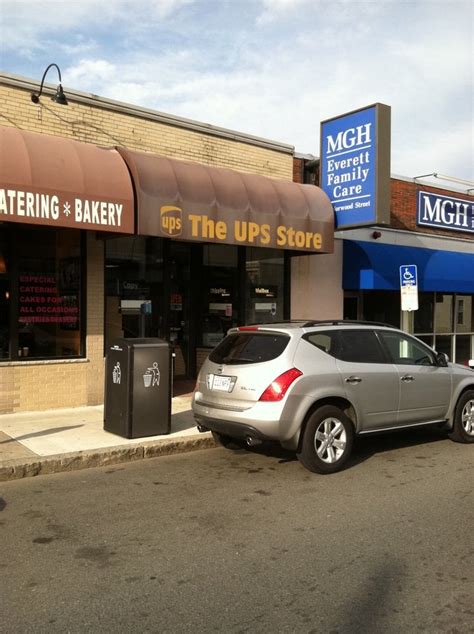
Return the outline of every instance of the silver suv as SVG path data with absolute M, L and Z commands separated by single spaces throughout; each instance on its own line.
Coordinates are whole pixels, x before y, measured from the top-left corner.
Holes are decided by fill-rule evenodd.
M 424 425 L 441 424 L 456 442 L 474 443 L 474 371 L 464 366 L 449 363 L 446 354 L 437 353 L 421 341 L 397 329 L 379 323 L 336 321 L 306 321 L 233 327 L 226 337 L 210 354 L 199 374 L 193 399 L 192 409 L 200 431 L 212 431 L 215 438 L 225 446 L 232 443 L 254 445 L 266 440 L 278 441 L 283 447 L 295 450 L 301 463 L 311 471 L 326 474 L 340 470 L 351 454 L 354 436 Z

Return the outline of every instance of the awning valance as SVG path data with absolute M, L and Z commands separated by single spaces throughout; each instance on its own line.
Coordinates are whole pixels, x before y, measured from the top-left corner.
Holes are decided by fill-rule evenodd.
M 141 235 L 168 237 L 184 240 L 281 248 L 299 251 L 329 253 L 333 251 L 334 213 L 330 200 L 320 188 L 310 185 L 303 185 L 216 167 L 118 148 L 129 168 L 134 182 L 137 200 L 137 233 Z
M 59 137 L 22 131 L 12 127 L 0 126 L 0 222 L 5 221 L 123 233 L 134 233 L 133 189 L 129 173 L 119 153 L 112 149 L 103 149 L 93 145 Z
M 414 247 L 344 240 L 343 288 L 347 290 L 354 289 L 400 290 L 400 266 L 413 264 L 417 266 L 419 291 L 442 292 L 474 293 L 474 242 L 472 253 L 457 252 Z

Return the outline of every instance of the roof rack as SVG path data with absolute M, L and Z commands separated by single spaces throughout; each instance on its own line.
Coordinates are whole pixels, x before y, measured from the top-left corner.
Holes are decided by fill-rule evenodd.
M 308 321 L 303 324 L 302 327 L 309 327 L 323 325 L 361 325 L 378 326 L 394 328 L 396 327 L 392 325 L 382 322 L 371 321 L 353 320 L 311 320 L 313 321 Z

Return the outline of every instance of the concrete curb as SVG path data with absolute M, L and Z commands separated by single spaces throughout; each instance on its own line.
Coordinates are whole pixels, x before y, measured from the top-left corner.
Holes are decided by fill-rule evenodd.
M 187 437 L 145 442 L 138 445 L 122 445 L 113 447 L 40 457 L 36 457 L 6 461 L 0 464 L 0 482 L 42 475 L 92 468 L 175 454 L 215 447 L 217 446 L 210 433 L 188 436 Z

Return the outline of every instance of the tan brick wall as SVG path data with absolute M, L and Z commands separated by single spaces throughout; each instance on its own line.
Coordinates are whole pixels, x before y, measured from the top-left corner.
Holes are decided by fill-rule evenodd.
M 46 94 L 40 105 L 32 104 L 29 91 L 15 87 L 0 85 L 0 125 L 12 125 L 24 130 L 64 137 L 103 146 L 125 146 L 131 149 L 159 154 L 172 158 L 188 160 L 289 180 L 293 177 L 293 155 L 274 150 L 178 127 L 139 117 L 70 101 L 68 107 L 53 103 Z

